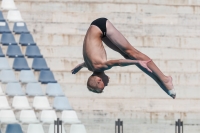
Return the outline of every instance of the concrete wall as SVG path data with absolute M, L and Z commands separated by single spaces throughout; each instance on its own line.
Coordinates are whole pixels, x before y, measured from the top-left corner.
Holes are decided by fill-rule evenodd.
M 200 47 L 199 43 L 200 27 L 200 0 L 16 0 L 16 4 L 35 39 L 55 76 L 55 77 L 61 84 L 74 109 L 78 112 L 79 117 L 83 119 L 114 119 L 120 117 L 126 119 L 140 119 L 144 121 L 151 121 L 168 120 L 172 120 L 181 118 L 194 124 L 198 123 L 192 119 L 200 119 L 199 113 L 200 109 Z M 149 77 L 134 66 L 124 67 L 123 68 L 117 67 L 107 72 L 111 78 L 109 86 L 105 89 L 104 93 L 100 95 L 89 92 L 86 87 L 87 77 L 92 73 L 84 69 L 76 75 L 72 75 L 70 71 L 76 64 L 83 61 L 82 54 L 82 43 L 87 29 L 92 21 L 99 17 L 107 17 L 116 27 L 129 41 L 133 46 L 153 59 L 158 66 L 165 74 L 173 76 L 173 81 L 177 94 L 177 99 L 173 100 Z M 106 47 L 108 59 L 115 59 L 122 58 L 119 54 Z M 196 127 L 193 132 L 199 132 L 200 128 Z

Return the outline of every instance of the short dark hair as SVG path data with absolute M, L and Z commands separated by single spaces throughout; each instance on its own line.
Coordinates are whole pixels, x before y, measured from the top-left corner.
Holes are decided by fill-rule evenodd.
M 102 93 L 103 91 L 102 90 L 98 91 L 96 90 L 98 89 L 94 89 L 88 86 L 87 85 L 88 90 L 95 93 Z

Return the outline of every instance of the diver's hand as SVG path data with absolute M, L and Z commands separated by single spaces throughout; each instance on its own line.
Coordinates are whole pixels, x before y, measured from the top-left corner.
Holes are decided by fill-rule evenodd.
M 81 64 L 77 65 L 74 69 L 71 70 L 72 74 L 75 74 L 83 68 L 83 64 Z
M 147 61 L 139 61 L 139 64 L 143 67 L 147 69 L 148 71 L 152 73 L 152 70 L 149 69 L 147 65 L 148 61 L 149 62 L 153 60 L 149 60 Z

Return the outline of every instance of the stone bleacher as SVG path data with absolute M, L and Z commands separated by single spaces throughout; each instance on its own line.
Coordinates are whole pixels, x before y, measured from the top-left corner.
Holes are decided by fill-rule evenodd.
M 114 132 L 113 126 L 114 120 L 118 118 L 130 119 L 134 120 L 141 119 L 141 123 L 147 121 L 154 121 L 158 124 L 160 120 L 171 120 L 172 124 L 178 118 L 188 121 L 195 119 L 199 119 L 200 101 L 199 97 L 200 79 L 200 52 L 199 37 L 200 29 L 199 24 L 200 2 L 197 0 L 100 0 L 20 0 L 15 0 L 15 4 L 21 13 L 21 15 L 46 61 L 49 67 L 53 72 L 55 78 L 62 87 L 65 94 L 81 121 L 85 122 L 87 131 L 89 132 Z M 84 36 L 91 22 L 98 17 L 107 17 L 126 38 L 133 46 L 153 59 L 158 66 L 165 74 L 173 76 L 173 81 L 177 94 L 177 99 L 173 100 L 149 77 L 134 66 L 122 67 L 113 68 L 106 73 L 111 77 L 109 85 L 101 95 L 89 92 L 86 86 L 87 78 L 92 73 L 85 69 L 81 70 L 77 75 L 71 75 L 71 69 L 83 61 L 82 54 L 82 47 Z M 105 46 L 109 60 L 110 59 L 122 58 L 119 54 L 111 50 Z M 149 128 L 155 133 L 157 131 L 147 124 L 147 128 L 135 128 L 135 132 L 140 132 Z M 175 131 L 168 128 L 175 128 L 169 126 L 163 127 L 162 132 L 166 132 Z M 2 46 L 3 53 L 6 53 L 7 47 Z M 26 48 L 21 46 L 22 53 L 25 54 Z M 32 64 L 32 59 L 27 59 L 29 66 Z M 126 133 L 132 133 L 132 129 L 126 129 Z M 9 22 L 10 30 L 15 23 Z M 18 43 L 19 35 L 15 34 L 15 38 Z M 7 11 L 3 11 L 4 18 L 7 16 Z M 194 127 L 193 133 L 197 132 L 198 127 Z M 10 66 L 12 66 L 13 60 L 9 59 Z M 35 73 L 35 77 L 39 78 L 39 73 Z M 98 124 L 103 124 L 100 131 Z M 192 123 L 196 125 L 195 120 Z

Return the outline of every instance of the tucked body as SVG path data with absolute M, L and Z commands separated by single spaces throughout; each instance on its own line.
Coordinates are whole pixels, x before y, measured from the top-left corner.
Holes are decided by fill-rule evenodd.
M 110 69 L 115 66 L 119 66 L 136 65 L 142 70 L 146 73 L 152 77 L 156 77 L 158 82 L 162 83 L 165 87 L 168 94 L 169 95 L 173 98 L 175 98 L 176 94 L 173 87 L 172 81 L 172 77 L 170 76 L 165 76 L 150 58 L 144 54 L 134 48 L 126 39 L 113 25 L 110 21 L 105 18 L 100 18 L 93 21 L 88 29 L 84 39 L 83 46 L 83 56 L 84 62 L 80 64 L 79 64 L 72 70 L 72 74 L 76 74 L 81 68 L 85 67 L 90 71 L 94 73 L 88 78 L 87 86 L 90 91 L 97 93 L 101 93 L 105 87 L 106 86 L 107 86 L 109 81 L 109 77 L 106 75 L 104 71 Z M 105 49 L 102 42 L 104 42 L 107 46 L 115 51 L 120 53 L 124 58 L 122 59 L 111 60 L 107 60 L 107 57 Z

